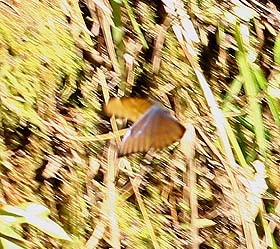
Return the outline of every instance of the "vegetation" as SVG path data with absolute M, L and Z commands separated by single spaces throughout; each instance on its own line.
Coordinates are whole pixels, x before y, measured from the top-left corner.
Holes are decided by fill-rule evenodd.
M 189 1 L 180 0 L 168 1 L 95 1 L 49 0 L 7 1 L 0 1 L 0 149 L 1 179 L 0 242 L 3 248 L 263 248 L 276 248 L 280 247 L 279 222 L 279 193 L 280 189 L 279 152 L 280 145 L 279 68 L 280 63 L 279 4 L 277 0 L 255 1 L 223 1 L 211 0 Z M 151 97 L 175 112 L 177 117 L 186 127 L 186 133 L 180 142 L 158 151 L 118 158 L 116 152 L 124 128 L 130 125 L 105 115 L 102 108 L 112 96 L 128 96 Z

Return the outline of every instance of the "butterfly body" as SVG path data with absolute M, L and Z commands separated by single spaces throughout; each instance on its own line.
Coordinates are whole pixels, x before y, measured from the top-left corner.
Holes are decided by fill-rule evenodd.
M 165 108 L 155 102 L 151 102 L 149 99 L 150 106 L 142 101 L 144 100 L 138 98 L 141 105 L 138 110 L 141 110 L 141 108 L 146 111 L 137 120 L 125 135 L 122 141 L 118 152 L 118 156 L 123 156 L 138 152 L 146 152 L 151 149 L 161 149 L 179 140 L 183 135 L 185 131 L 185 127 Z M 125 98 L 127 102 L 132 103 L 133 108 L 137 107 L 137 103 L 130 100 L 134 98 Z M 113 107 L 109 110 L 111 113 L 115 113 L 120 112 L 120 104 L 113 105 L 118 107 L 116 111 L 112 111 Z M 137 110 L 128 110 L 127 108 L 126 113 L 135 113 Z M 126 104 L 125 107 L 129 108 L 132 107 Z M 116 103 L 118 102 L 115 99 L 114 101 Z M 130 119 L 129 115 L 127 118 Z M 107 110 L 109 106 L 108 104 Z

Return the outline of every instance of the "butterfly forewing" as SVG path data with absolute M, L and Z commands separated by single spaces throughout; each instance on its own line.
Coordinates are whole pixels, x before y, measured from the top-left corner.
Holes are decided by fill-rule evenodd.
M 105 112 L 110 116 L 114 115 L 118 117 L 126 118 L 134 122 L 138 120 L 152 105 L 153 104 L 151 100 L 143 98 L 125 97 L 121 97 L 123 98 L 111 98 L 108 103 L 104 108 Z

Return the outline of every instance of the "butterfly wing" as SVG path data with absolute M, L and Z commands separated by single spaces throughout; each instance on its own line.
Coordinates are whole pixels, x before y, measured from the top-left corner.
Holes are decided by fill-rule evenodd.
M 163 108 L 159 104 L 154 104 L 131 128 L 125 135 L 121 143 L 118 155 L 122 156 L 137 152 L 146 152 L 152 148 L 156 149 L 160 149 L 173 143 L 174 142 L 179 140 L 183 135 L 185 131 L 184 127 L 175 117 L 171 115 L 169 111 Z
M 180 140 L 184 134 L 185 132 L 185 128 L 168 110 L 164 109 L 160 114 L 155 116 L 155 119 L 153 133 L 153 141 L 152 148 L 156 149 L 160 149 L 172 144 L 173 143 Z
M 104 108 L 105 113 L 110 116 L 114 115 L 118 117 L 125 118 L 126 118 L 134 122 L 140 118 L 152 105 L 153 104 L 151 100 L 143 98 L 125 97 L 121 97 L 123 98 L 111 98 L 108 103 Z

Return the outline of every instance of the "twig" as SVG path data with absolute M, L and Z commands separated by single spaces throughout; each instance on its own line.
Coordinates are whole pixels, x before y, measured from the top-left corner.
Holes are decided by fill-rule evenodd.
M 120 233 L 119 229 L 117 216 L 116 211 L 116 201 L 117 203 L 116 197 L 115 176 L 116 168 L 115 170 L 116 160 L 116 151 L 112 148 L 111 143 L 108 149 L 108 156 L 107 160 L 108 164 L 108 170 L 106 175 L 107 179 L 106 178 L 107 190 L 107 208 L 109 221 L 110 225 L 111 235 L 111 242 L 114 249 L 120 249 Z M 97 74 L 100 81 L 105 102 L 107 104 L 109 100 L 109 95 L 108 88 L 106 82 L 105 76 L 102 71 L 98 68 L 97 69 Z M 117 126 L 114 118 L 115 117 L 111 118 L 111 124 L 114 132 L 117 130 Z
M 177 16 L 178 23 L 173 24 L 173 30 L 182 49 L 185 55 L 193 69 L 196 76 L 201 87 L 216 124 L 217 132 L 220 138 L 226 160 L 226 162 L 224 165 L 232 186 L 234 194 L 236 206 L 237 206 L 239 211 L 240 217 L 244 231 L 245 236 L 247 245 L 248 248 L 252 248 L 249 242 L 250 241 L 248 231 L 246 228 L 247 226 L 246 222 L 243 216 L 240 202 L 242 202 L 241 197 L 242 195 L 240 191 L 236 180 L 231 169 L 231 168 L 236 168 L 236 164 L 233 153 L 231 149 L 230 143 L 227 136 L 225 127 L 226 122 L 223 113 L 219 108 L 214 96 L 206 80 L 198 63 L 198 57 L 195 48 L 193 44 L 193 40 L 185 35 L 187 31 L 183 25 L 180 25 L 180 21 L 182 18 L 182 11 L 185 12 L 184 9 L 180 9 L 180 14 L 169 2 L 169 13 Z M 195 30 L 190 20 L 187 25 L 191 25 L 190 30 L 196 31 Z M 174 6 L 178 7 L 178 1 L 173 1 Z
M 100 19 L 100 22 L 101 28 L 103 32 L 105 41 L 110 59 L 112 62 L 113 67 L 117 75 L 121 75 L 121 72 L 114 47 L 114 43 L 113 41 L 111 32 L 110 23 L 113 23 L 113 21 L 109 22 L 108 20 L 111 20 L 111 17 L 99 9 L 98 10 L 98 15 Z
M 165 34 L 171 23 L 171 19 L 167 16 L 166 16 L 162 25 L 157 27 L 158 31 L 157 36 L 155 40 L 154 47 L 153 51 L 152 58 L 153 73 L 157 75 L 159 71 L 161 58 L 161 52 L 163 47 L 165 36 Z
M 19 16 L 20 14 L 14 6 L 7 2 L 3 0 L 0 0 L 0 3 L 2 3 L 6 5 L 10 8 Z
M 111 235 L 111 242 L 114 249 L 120 249 L 120 233 L 118 224 L 118 220 L 116 212 L 117 199 L 116 196 L 116 188 L 114 183 L 115 181 L 115 168 L 116 154 L 114 149 L 112 149 L 112 146 L 109 146 L 108 151 L 108 156 L 107 161 L 108 161 L 107 182 L 107 205 L 108 217 L 110 225 Z
M 136 199 L 142 214 L 144 219 L 144 221 L 149 231 L 151 237 L 152 243 L 155 249 L 160 249 L 160 247 L 157 241 L 156 235 L 155 235 L 152 224 L 149 217 L 148 213 L 146 209 L 140 193 L 139 190 L 139 186 L 141 182 L 141 178 L 135 178 L 137 179 L 136 181 L 131 177 L 129 177 Z M 130 165 L 128 165 L 130 171 L 132 172 L 132 170 L 130 167 Z
M 103 221 L 100 221 L 96 226 L 91 236 L 87 242 L 86 245 L 86 249 L 92 249 L 96 248 L 98 244 L 100 239 L 102 238 L 105 231 L 105 225 Z

